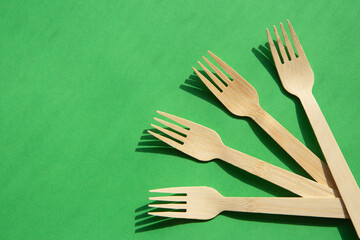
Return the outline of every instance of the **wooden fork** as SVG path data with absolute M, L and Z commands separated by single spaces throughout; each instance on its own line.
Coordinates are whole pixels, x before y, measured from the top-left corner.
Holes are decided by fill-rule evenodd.
M 220 137 L 215 131 L 200 125 L 176 116 L 164 112 L 156 111 L 160 114 L 188 128 L 186 129 L 175 124 L 157 118 L 153 118 L 157 121 L 170 128 L 171 130 L 152 124 L 151 126 L 168 135 L 168 137 L 149 131 L 148 132 L 160 140 L 181 151 L 201 161 L 209 161 L 218 158 L 275 184 L 303 197 L 335 197 L 339 194 L 334 189 L 298 175 L 235 150 L 224 145 Z
M 360 191 L 358 186 L 333 135 L 321 110 L 312 93 L 312 89 L 314 81 L 314 75 L 312 70 L 297 36 L 289 21 L 287 21 L 290 31 L 298 56 L 296 56 L 285 30 L 280 22 L 282 32 L 290 58 L 289 59 L 275 26 L 274 29 L 280 52 L 283 61 L 282 63 L 268 29 L 267 34 L 271 51 L 277 70 L 284 88 L 290 93 L 298 97 L 302 104 L 309 119 L 325 158 L 328 164 L 337 186 L 359 237 L 360 237 Z
M 210 71 L 200 62 L 198 62 L 201 67 L 213 81 L 213 84 L 196 69 L 192 68 L 202 81 L 209 89 L 222 103 L 227 109 L 235 115 L 250 117 L 261 127 L 296 161 L 318 182 L 336 189 L 336 187 L 327 165 L 322 161 L 304 145 L 290 133 L 264 110 L 260 107 L 258 95 L 255 89 L 243 78 L 228 65 L 214 54 L 209 51 L 208 52 L 214 59 L 234 80 L 231 80 L 207 59 L 203 57 L 204 59 L 215 72 L 222 80 L 222 81 Z
M 152 192 L 178 194 L 186 194 L 186 196 L 172 196 L 150 197 L 149 200 L 158 201 L 173 202 L 164 204 L 150 204 L 149 207 L 170 209 L 173 211 L 163 212 L 148 212 L 149 215 L 164 217 L 193 219 L 206 220 L 214 218 L 223 211 L 236 211 L 241 212 L 264 213 L 287 215 L 291 215 L 334 218 L 349 218 L 340 198 L 304 198 L 290 197 L 286 198 L 272 197 L 224 197 L 214 189 L 209 187 L 176 187 L 174 188 L 167 188 L 152 190 L 149 191 Z M 173 210 L 185 210 L 185 212 L 177 212 Z

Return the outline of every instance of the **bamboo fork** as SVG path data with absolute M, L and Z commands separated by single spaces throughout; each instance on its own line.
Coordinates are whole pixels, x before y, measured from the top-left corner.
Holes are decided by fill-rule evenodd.
M 335 198 L 338 194 L 334 189 L 298 175 L 235 150 L 224 145 L 220 137 L 215 131 L 200 125 L 176 116 L 164 112 L 156 111 L 160 114 L 190 129 L 187 129 L 160 119 L 154 118 L 157 121 L 170 128 L 171 130 L 152 124 L 150 125 L 169 136 L 165 136 L 149 131 L 148 132 L 160 140 L 181 151 L 201 161 L 209 161 L 218 158 L 233 165 L 284 188 L 302 197 L 320 197 Z
M 287 21 L 298 57 L 295 54 L 289 39 L 282 24 L 280 23 L 282 32 L 290 58 L 288 58 L 280 37 L 274 25 L 274 29 L 280 52 L 283 61 L 282 63 L 268 29 L 267 34 L 271 51 L 277 70 L 284 88 L 290 93 L 298 97 L 302 104 L 308 117 L 335 181 L 359 237 L 360 237 L 360 191 L 358 186 L 333 135 L 321 110 L 312 93 L 312 89 L 314 82 L 314 75 L 312 70 L 297 36 L 289 21 Z
M 207 59 L 203 57 L 204 59 L 222 80 L 219 79 L 200 62 L 198 62 L 201 67 L 209 76 L 213 80 L 213 84 L 196 69 L 192 68 L 202 81 L 209 89 L 222 103 L 229 111 L 238 116 L 246 116 L 251 118 L 261 127 L 296 161 L 318 182 L 336 189 L 336 187 L 327 165 L 322 161 L 272 117 L 263 109 L 260 107 L 258 95 L 255 89 L 250 84 L 228 65 L 214 54 L 208 51 L 213 58 L 234 80 L 231 80 L 221 71 L 216 67 Z
M 170 209 L 173 211 L 163 212 L 148 212 L 149 215 L 164 217 L 193 219 L 206 220 L 214 218 L 223 211 L 236 211 L 241 212 L 264 213 L 290 215 L 337 218 L 349 218 L 340 198 L 297 198 L 251 197 L 224 197 L 214 189 L 209 187 L 176 187 L 174 188 L 167 188 L 152 190 L 150 192 L 178 194 L 186 194 L 186 196 L 172 196 L 150 197 L 149 200 L 171 202 L 164 204 L 150 204 L 149 207 Z M 177 212 L 173 210 L 185 210 L 185 212 Z

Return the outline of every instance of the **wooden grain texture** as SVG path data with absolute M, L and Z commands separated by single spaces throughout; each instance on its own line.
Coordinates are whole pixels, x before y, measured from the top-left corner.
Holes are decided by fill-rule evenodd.
M 344 206 L 342 200 L 338 198 L 298 198 L 292 197 L 288 198 L 260 197 L 224 197 L 214 189 L 209 187 L 176 187 L 174 188 L 167 188 L 152 190 L 149 191 L 152 192 L 178 194 L 186 194 L 186 196 L 172 196 L 150 197 L 149 200 L 157 201 L 172 202 L 161 204 L 150 204 L 149 207 L 158 208 L 162 208 L 174 210 L 185 210 L 185 212 L 164 211 L 160 212 L 149 212 L 148 214 L 156 216 L 178 218 L 196 219 L 205 220 L 211 219 L 215 217 L 223 211 L 231 211 L 259 213 L 305 216 L 317 217 L 340 218 L 349 218 Z
M 218 76 L 216 76 L 210 71 L 200 62 L 198 62 L 201 67 L 207 74 L 213 82 L 211 82 L 196 69 L 192 68 L 202 81 L 209 89 L 222 103 L 226 108 L 235 115 L 250 117 L 272 137 L 294 160 L 318 182 L 336 189 L 336 186 L 334 182 L 329 169 L 328 166 L 273 118 L 264 110 L 260 107 L 258 95 L 255 89 L 242 77 L 234 70 L 222 60 L 214 54 L 209 51 L 209 53 L 214 59 L 229 75 L 234 80 L 230 80 L 226 75 L 207 59 L 203 57 L 205 60 Z
M 281 40 L 275 26 L 274 27 L 276 37 L 280 51 L 280 54 L 283 61 L 281 61 L 272 39 L 268 30 L 267 33 L 270 46 L 274 61 L 282 83 L 286 90 L 299 98 L 305 110 L 318 141 L 335 181 L 358 235 L 360 238 L 360 190 L 340 149 L 321 110 L 312 93 L 312 89 L 314 82 L 314 75 L 311 67 L 307 59 L 299 40 L 289 21 L 288 22 L 290 31 L 298 56 L 296 56 L 290 42 L 285 30 L 282 24 L 280 24 L 290 58 L 286 54 Z
M 153 136 L 175 148 L 201 161 L 209 161 L 218 158 L 235 166 L 266 180 L 286 189 L 302 197 L 320 197 L 333 198 L 338 196 L 337 190 L 321 184 L 263 161 L 228 147 L 224 145 L 220 137 L 215 131 L 198 124 L 170 114 L 158 111 L 158 113 L 188 128 L 186 129 L 175 124 L 157 118 L 153 118 L 169 128 L 165 128 L 152 124 L 150 125 L 168 136 L 161 135 L 149 130 Z

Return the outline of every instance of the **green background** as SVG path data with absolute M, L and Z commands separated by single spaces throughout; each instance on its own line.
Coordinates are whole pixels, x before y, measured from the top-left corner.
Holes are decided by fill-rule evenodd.
M 226 145 L 299 174 L 308 176 L 275 142 L 250 120 L 231 116 L 228 112 L 194 75 L 191 68 L 209 50 L 221 57 L 253 85 L 259 94 L 261 106 L 321 158 L 321 152 L 300 103 L 283 90 L 267 49 L 266 29 L 290 19 L 298 35 L 315 74 L 314 94 L 329 124 L 358 183 L 360 183 L 358 94 L 360 85 L 359 24 L 360 1 L 267 1 L 123 1 L 107 0 L 69 1 L 15 1 L 0 1 L 0 239 L 205 239 L 352 239 L 357 237 L 349 220 L 341 220 L 242 213 L 223 213 L 211 221 L 169 220 L 146 217 L 149 189 L 182 186 L 211 186 L 226 196 L 278 197 L 295 195 L 218 160 L 207 163 L 200 163 L 156 141 L 142 131 L 150 128 L 157 110 L 168 112 L 206 126 L 218 132 Z

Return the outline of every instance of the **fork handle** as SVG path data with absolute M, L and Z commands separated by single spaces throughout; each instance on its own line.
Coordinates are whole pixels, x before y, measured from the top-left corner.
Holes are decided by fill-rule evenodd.
M 321 184 L 276 166 L 243 153 L 229 147 L 225 146 L 223 153 L 219 158 L 226 162 L 227 162 L 246 171 L 275 184 L 288 190 L 300 196 L 305 197 L 324 197 L 333 198 L 339 194 L 333 189 L 327 186 Z
M 310 93 L 299 97 L 307 115 L 318 141 L 338 188 L 358 235 L 360 238 L 360 190 L 341 151 L 323 114 L 314 96 Z
M 288 198 L 272 197 L 224 197 L 224 211 L 232 211 L 245 212 L 290 215 L 335 218 L 350 218 L 341 199 L 337 198 L 298 198 L 292 197 Z
M 336 186 L 333 179 L 329 169 L 327 165 L 321 160 L 303 144 L 288 131 L 278 122 L 264 110 L 259 106 L 257 110 L 253 112 L 251 118 L 271 136 L 292 158 L 311 176 L 319 183 L 325 185 L 329 186 L 336 189 Z

